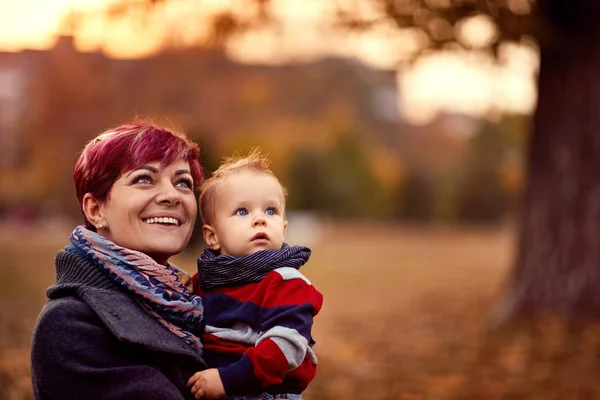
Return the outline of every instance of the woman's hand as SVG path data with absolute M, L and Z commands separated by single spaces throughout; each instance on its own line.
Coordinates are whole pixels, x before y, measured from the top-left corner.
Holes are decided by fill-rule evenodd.
M 225 396 L 226 395 L 218 370 L 214 368 L 213 368 L 195 373 L 188 381 L 187 386 L 191 388 L 192 393 L 196 399 L 202 399 L 215 400 Z

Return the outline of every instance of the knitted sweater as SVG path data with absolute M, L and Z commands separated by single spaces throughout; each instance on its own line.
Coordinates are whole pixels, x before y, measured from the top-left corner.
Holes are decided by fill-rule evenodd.
M 284 267 L 271 271 L 259 282 L 233 286 L 223 286 L 204 292 L 197 283 L 197 276 L 193 276 L 196 294 L 202 296 L 205 304 L 205 332 L 202 337 L 204 345 L 204 359 L 210 367 L 218 368 L 227 395 L 258 393 L 301 393 L 315 376 L 317 360 L 312 350 L 314 343 L 311 333 L 313 318 L 319 311 L 322 305 L 323 297 L 296 268 Z

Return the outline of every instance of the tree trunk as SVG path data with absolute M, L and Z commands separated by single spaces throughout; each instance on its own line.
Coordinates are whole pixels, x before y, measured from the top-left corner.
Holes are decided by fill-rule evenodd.
M 600 316 L 600 38 L 597 32 L 590 31 L 573 33 L 574 21 L 569 20 L 569 40 L 562 40 L 560 45 L 542 47 L 538 91 L 538 100 L 529 152 L 528 177 L 515 267 L 500 318 L 503 319 L 545 310 L 571 316 Z

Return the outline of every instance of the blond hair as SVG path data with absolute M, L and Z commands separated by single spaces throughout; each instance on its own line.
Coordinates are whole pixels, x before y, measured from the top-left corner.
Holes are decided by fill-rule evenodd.
M 199 208 L 201 217 L 204 224 L 210 224 L 214 218 L 214 214 L 216 198 L 220 183 L 233 174 L 243 171 L 250 171 L 268 174 L 275 178 L 281 187 L 284 200 L 287 195 L 287 191 L 279 181 L 269 167 L 270 161 L 265 154 L 262 153 L 258 147 L 253 147 L 248 154 L 243 156 L 235 154 L 233 156 L 224 158 L 218 169 L 214 171 L 210 177 L 204 181 L 200 189 Z

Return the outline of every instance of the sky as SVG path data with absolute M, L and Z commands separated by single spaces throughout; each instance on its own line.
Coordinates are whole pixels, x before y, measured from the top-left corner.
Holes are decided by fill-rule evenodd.
M 470 53 L 445 53 L 420 59 L 409 68 L 403 61 L 418 45 L 420 38 L 411 31 L 400 32 L 390 27 L 383 26 L 363 34 L 341 31 L 332 27 L 333 2 L 318 0 L 273 0 L 273 8 L 278 24 L 233 38 L 226 48 L 231 57 L 241 62 L 278 64 L 293 61 L 307 61 L 330 55 L 356 58 L 374 67 L 397 70 L 400 91 L 399 106 L 404 116 L 413 123 L 425 123 L 441 110 L 480 116 L 503 112 L 531 113 L 535 105 L 536 90 L 535 81 L 539 60 L 535 46 L 521 45 L 504 46 L 501 50 L 501 65 L 494 64 L 486 55 Z M 206 23 L 210 17 L 224 8 L 231 7 L 242 12 L 253 12 L 243 7 L 245 0 L 170 0 L 143 24 L 133 15 L 134 23 L 127 19 L 108 23 L 97 20 L 86 21 L 76 39 L 76 47 L 82 51 L 102 50 L 111 57 L 124 58 L 144 57 L 158 50 L 166 42 L 182 45 L 190 44 L 207 35 Z M 115 0 L 0 0 L 0 51 L 18 51 L 25 48 L 41 49 L 51 47 L 61 30 L 61 21 L 71 9 L 98 10 Z M 461 33 L 475 43 L 488 41 L 494 34 L 493 25 L 481 18 L 474 18 L 461 26 Z

